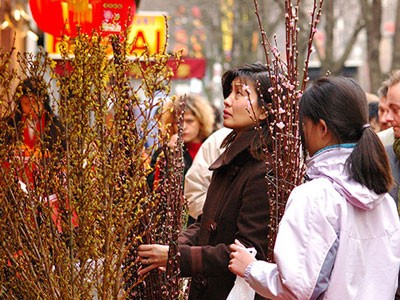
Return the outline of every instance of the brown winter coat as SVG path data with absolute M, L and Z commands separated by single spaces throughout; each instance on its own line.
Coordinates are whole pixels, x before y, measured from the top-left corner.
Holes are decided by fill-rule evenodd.
M 256 259 L 265 259 L 267 251 L 267 232 L 269 216 L 269 210 L 266 181 L 266 167 L 265 162 L 254 159 L 250 154 L 248 150 L 250 143 L 254 138 L 259 138 L 256 130 L 250 130 L 240 135 L 212 165 L 210 169 L 214 171 L 201 217 L 201 221 L 197 221 L 181 234 L 178 240 L 181 257 L 180 259 L 181 275 L 192 277 L 189 300 L 195 300 L 202 299 L 225 300 L 233 286 L 235 277 L 228 269 L 230 251 L 229 246 L 236 238 L 247 247 L 255 247 L 257 251 Z M 256 299 L 264 299 L 257 295 Z

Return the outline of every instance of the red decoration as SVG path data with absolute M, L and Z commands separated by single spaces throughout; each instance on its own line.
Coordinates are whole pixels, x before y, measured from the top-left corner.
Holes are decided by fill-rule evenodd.
M 205 74 L 206 64 L 206 60 L 202 58 L 185 58 L 179 63 L 177 60 L 170 58 L 167 63 L 167 66 L 170 67 L 173 73 L 172 79 L 183 80 L 192 78 L 196 78 L 200 79 L 204 78 Z M 55 72 L 64 76 L 68 76 L 69 72 L 72 72 L 72 66 L 67 62 L 65 66 L 59 63 L 56 65 Z M 129 75 L 135 78 L 138 78 L 142 75 L 138 72 L 132 71 Z M 142 62 L 142 66 L 144 69 L 149 62 Z
M 41 30 L 54 36 L 59 37 L 64 34 L 71 36 L 77 36 L 77 26 L 79 26 L 82 33 L 91 34 L 93 30 L 98 31 L 102 30 L 105 35 L 113 33 L 119 33 L 127 28 L 132 22 L 136 9 L 136 5 L 134 0 L 82 0 L 78 1 L 70 0 L 29 0 L 32 15 L 38 26 Z

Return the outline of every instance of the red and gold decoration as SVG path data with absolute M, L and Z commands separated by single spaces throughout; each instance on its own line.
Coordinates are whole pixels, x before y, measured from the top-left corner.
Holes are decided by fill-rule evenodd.
M 54 36 L 59 37 L 63 35 L 76 36 L 78 29 L 83 33 L 91 34 L 94 31 L 100 31 L 105 35 L 122 32 L 130 25 L 136 10 L 136 2 L 132 0 L 30 0 L 29 2 L 33 18 L 41 30 Z

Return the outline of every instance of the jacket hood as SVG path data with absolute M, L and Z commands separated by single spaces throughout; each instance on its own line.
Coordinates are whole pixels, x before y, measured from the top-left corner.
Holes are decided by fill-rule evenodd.
M 362 185 L 351 178 L 349 172 L 345 166 L 346 161 L 349 157 L 353 150 L 352 148 L 342 148 L 333 148 L 325 150 L 310 158 L 306 161 L 307 167 L 307 174 L 310 179 L 323 178 L 329 179 L 333 184 L 335 189 L 350 203 L 354 206 L 364 210 L 370 210 L 376 207 L 385 197 L 385 193 L 381 194 L 377 194 L 373 191 Z

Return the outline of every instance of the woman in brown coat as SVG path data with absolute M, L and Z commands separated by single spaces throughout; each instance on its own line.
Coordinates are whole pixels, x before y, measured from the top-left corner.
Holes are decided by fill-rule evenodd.
M 265 106 L 272 102 L 268 90 L 270 86 L 268 70 L 263 64 L 257 63 L 239 67 L 226 72 L 222 79 L 225 100 L 224 105 L 224 126 L 233 129 L 232 133 L 226 138 L 223 144 L 226 148 L 225 152 L 211 165 L 210 169 L 214 171 L 203 210 L 203 215 L 193 224 L 180 234 L 178 241 L 179 246 L 181 275 L 192 277 L 189 299 L 226 299 L 234 284 L 235 276 L 228 270 L 229 256 L 229 246 L 236 238 L 247 247 L 254 247 L 257 252 L 256 259 L 266 259 L 269 210 L 265 177 L 267 170 L 268 153 L 262 150 L 269 144 L 270 136 Z M 140 245 L 138 251 L 143 268 L 138 273 L 142 275 L 156 268 L 165 267 L 168 256 L 168 246 L 162 245 Z M 258 294 L 254 299 L 262 299 Z

